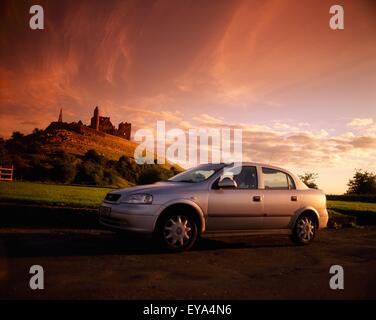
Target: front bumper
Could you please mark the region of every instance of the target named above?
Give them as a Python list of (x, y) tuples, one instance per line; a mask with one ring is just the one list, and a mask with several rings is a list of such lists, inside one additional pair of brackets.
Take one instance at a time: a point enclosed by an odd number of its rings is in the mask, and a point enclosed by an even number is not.
[(160, 206), (151, 204), (146, 205), (140, 204), (113, 204), (103, 203), (100, 207), (106, 207), (111, 209), (110, 215), (99, 214), (99, 222), (103, 225), (112, 228), (124, 230), (136, 233), (149, 234), (153, 233), (156, 221), (157, 221)]

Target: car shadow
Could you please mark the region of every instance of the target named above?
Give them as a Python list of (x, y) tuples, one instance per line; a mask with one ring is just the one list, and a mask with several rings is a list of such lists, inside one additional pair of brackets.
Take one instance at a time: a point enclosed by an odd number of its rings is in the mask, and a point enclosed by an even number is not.
[[(6, 232), (2, 231), (0, 235), (0, 256), (7, 257), (26, 257), (49, 256), (84, 256), (107, 255), (134, 255), (157, 254), (167, 253), (155, 244), (151, 238), (110, 232), (104, 232), (100, 230), (85, 233), (60, 230), (48, 232), (31, 231), (25, 232), (12, 230), (12, 232)], [(285, 247), (294, 246), (286, 236), (282, 237), (250, 237), (238, 239), (234, 238), (218, 239), (201, 239), (191, 251), (211, 251), (216, 250), (239, 249), (278, 247)]]
[(261, 236), (251, 236), (236, 237), (230, 238), (209, 238), (211, 239), (205, 238), (200, 239), (194, 250), (201, 251), (211, 250), (234, 249), (264, 248), (291, 247), (296, 247), (296, 244), (292, 243), (290, 239), (286, 235), (278, 236), (267, 236), (269, 235)]

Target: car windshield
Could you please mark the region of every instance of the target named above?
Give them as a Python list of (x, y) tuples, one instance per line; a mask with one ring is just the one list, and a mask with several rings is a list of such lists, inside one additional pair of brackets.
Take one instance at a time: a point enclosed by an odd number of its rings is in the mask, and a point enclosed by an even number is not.
[(185, 171), (176, 175), (168, 180), (168, 181), (179, 182), (183, 182), (196, 183), (204, 181), (211, 177), (211, 176), (219, 170), (223, 168), (225, 166), (222, 164), (206, 164), (196, 167), (192, 168)]

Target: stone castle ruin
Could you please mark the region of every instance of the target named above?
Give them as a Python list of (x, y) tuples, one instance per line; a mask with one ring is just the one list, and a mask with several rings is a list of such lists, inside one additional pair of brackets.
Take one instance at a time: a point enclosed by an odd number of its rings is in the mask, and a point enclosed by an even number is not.
[(81, 120), (77, 122), (73, 122), (69, 123), (63, 121), (62, 108), (59, 114), (58, 121), (51, 122), (49, 126), (46, 129), (46, 131), (61, 129), (78, 132), (79, 133), (89, 133), (96, 134), (102, 136), (105, 134), (116, 136), (130, 141), (131, 133), (131, 123), (125, 122), (120, 122), (117, 128), (112, 124), (109, 117), (104, 117), (100, 115), (100, 111), (97, 105), (94, 110), (93, 118), (91, 118), (90, 125), (84, 125)]

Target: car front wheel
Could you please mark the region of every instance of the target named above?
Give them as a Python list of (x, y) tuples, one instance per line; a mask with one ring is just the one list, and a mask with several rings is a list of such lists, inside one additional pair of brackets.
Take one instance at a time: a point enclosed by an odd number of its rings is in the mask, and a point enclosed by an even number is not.
[(175, 214), (169, 214), (162, 218), (161, 222), (157, 231), (157, 236), (164, 247), (170, 251), (184, 251), (190, 249), (195, 243), (197, 239), (198, 233), (198, 229), (196, 223), (192, 217), (184, 213), (177, 213)]
[(292, 233), (292, 237), (291, 237), (294, 242), (298, 244), (308, 244), (314, 240), (316, 233), (317, 225), (315, 221), (311, 216), (307, 215), (301, 215), (297, 220), (294, 228)]

